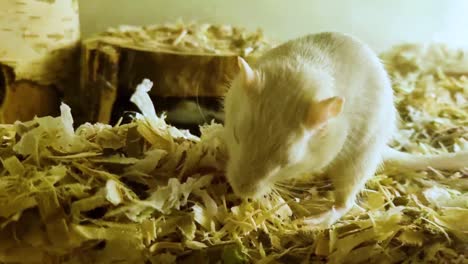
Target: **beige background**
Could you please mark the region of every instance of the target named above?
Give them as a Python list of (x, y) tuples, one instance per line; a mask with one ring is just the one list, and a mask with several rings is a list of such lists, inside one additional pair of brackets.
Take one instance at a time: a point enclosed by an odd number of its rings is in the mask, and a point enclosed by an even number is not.
[(180, 17), (186, 20), (196, 19), (200, 21), (214, 23), (227, 23), (244, 26), (253, 29), (261, 26), (267, 34), (279, 40), (284, 40), (308, 33), (327, 30), (343, 31), (354, 34), (366, 41), (378, 51), (400, 42), (417, 42), (440, 41), (452, 44), (456, 46), (468, 46), (468, 1), (464, 0), (197, 0), (79, 0), (80, 4), (83, 38), (111, 26), (122, 24), (149, 24), (175, 20)]

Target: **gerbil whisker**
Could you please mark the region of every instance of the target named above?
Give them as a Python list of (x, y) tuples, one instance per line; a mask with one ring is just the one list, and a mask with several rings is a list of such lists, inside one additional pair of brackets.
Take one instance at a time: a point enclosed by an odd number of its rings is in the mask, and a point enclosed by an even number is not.
[(278, 196), (282, 196), (281, 191), (283, 191), (275, 188), (274, 189), (273, 187), (272, 192), (270, 196), (273, 195), (273, 194)]
[(330, 182), (330, 179), (324, 178), (320, 178), (322, 179), (309, 179), (305, 180), (305, 179), (300, 180), (296, 180), (288, 181), (289, 182), (297, 182), (301, 184), (312, 184), (319, 183)]
[(277, 183), (277, 185), (288, 189), (300, 191), (302, 192), (307, 191), (314, 188), (315, 189), (324, 189), (328, 188), (332, 186), (332, 183), (328, 182), (321, 182), (326, 184), (318, 184), (307, 182), (307, 184), (295, 185), (290, 184), (281, 182)]
[(277, 186), (287, 189), (292, 190), (302, 191), (306, 191), (307, 190), (311, 188), (309, 187), (296, 186), (292, 185), (283, 183), (277, 183)]
[(277, 188), (291, 195), (295, 195), (296, 196), (301, 194), (302, 193), (307, 193), (308, 191), (308, 189), (296, 188), (285, 186), (277, 186)]
[(289, 191), (288, 189), (283, 186), (282, 186), (275, 184), (273, 188), (274, 191), (281, 192)]
[(282, 196), (286, 196), (291, 198), (295, 196), (294, 195), (292, 191), (280, 186), (276, 186), (275, 185), (274, 190), (278, 195)]
[(206, 121), (207, 123), (207, 119), (202, 110), (200, 106), (199, 98), (198, 94), (199, 96), (199, 85), (196, 85), (196, 97), (195, 95), (196, 101), (197, 109), (202, 116), (205, 123)]

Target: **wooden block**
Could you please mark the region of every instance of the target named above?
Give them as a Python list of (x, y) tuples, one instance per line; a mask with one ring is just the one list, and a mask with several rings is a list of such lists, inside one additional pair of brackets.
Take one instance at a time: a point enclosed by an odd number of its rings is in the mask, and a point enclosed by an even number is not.
[[(143, 79), (148, 78), (155, 84), (149, 95), (154, 98), (222, 97), (227, 89), (227, 84), (238, 71), (237, 56), (242, 56), (252, 63), (263, 52), (273, 45), (262, 38), (261, 32), (249, 33), (244, 30), (229, 26), (203, 25), (192, 24), (186, 25), (177, 25), (169, 24), (144, 27), (124, 27), (120, 29), (112, 29), (97, 36), (83, 41), (81, 59), (82, 63), (81, 82), (80, 90), (72, 96), (87, 104), (78, 105), (72, 109), (80, 108), (80, 115), (85, 121), (109, 123), (113, 116), (121, 116), (114, 113), (116, 109), (121, 112), (131, 110), (128, 101), (135, 88)], [(211, 42), (199, 40), (201, 33), (211, 37)], [(185, 37), (187, 43), (182, 46)]]

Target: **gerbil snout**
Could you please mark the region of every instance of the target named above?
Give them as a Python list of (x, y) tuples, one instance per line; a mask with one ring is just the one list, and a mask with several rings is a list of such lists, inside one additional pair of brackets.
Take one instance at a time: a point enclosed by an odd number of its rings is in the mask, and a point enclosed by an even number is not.
[(259, 197), (267, 193), (269, 188), (264, 184), (260, 184), (260, 182), (242, 182), (244, 183), (236, 184), (231, 184), (231, 186), (234, 192), (238, 197), (245, 198), (249, 198), (254, 199)]
[(227, 176), (229, 183), (232, 188), (234, 193), (239, 197), (244, 198), (249, 198), (253, 199), (258, 198), (266, 194), (271, 190), (272, 184), (271, 176), (275, 175), (278, 170), (279, 169), (275, 169), (266, 174), (254, 173), (241, 173), (230, 171), (228, 171)]

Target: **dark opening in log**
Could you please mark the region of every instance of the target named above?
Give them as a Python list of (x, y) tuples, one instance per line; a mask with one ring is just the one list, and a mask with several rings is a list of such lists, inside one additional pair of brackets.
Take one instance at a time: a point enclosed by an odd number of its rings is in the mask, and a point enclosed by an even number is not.
[(10, 70), (12, 72), (11, 68), (8, 67), (0, 64), (0, 105), (2, 105), (4, 100), (6, 91), (7, 81), (8, 76), (7, 75)]

